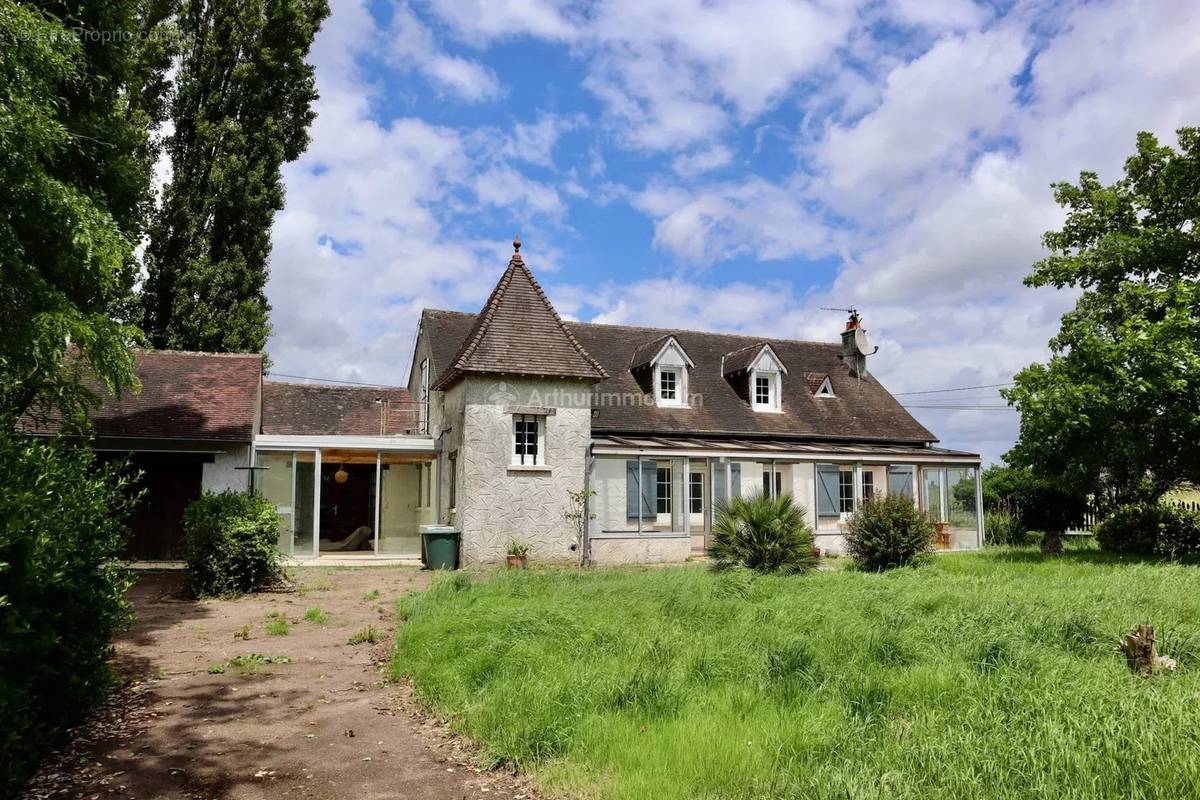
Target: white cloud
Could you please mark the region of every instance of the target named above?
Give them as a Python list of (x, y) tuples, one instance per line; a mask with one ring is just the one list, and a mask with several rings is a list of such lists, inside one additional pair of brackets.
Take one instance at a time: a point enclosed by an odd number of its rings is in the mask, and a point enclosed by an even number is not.
[(492, 167), (477, 176), (474, 182), (475, 193), (481, 203), (498, 207), (512, 209), (515, 213), (527, 217), (531, 214), (539, 214), (557, 217), (561, 216), (565, 208), (556, 190), (552, 187), (529, 178), (509, 167)]
[(669, 251), (687, 263), (706, 265), (743, 255), (751, 255), (760, 260), (774, 260), (801, 254), (820, 257), (830, 251), (833, 236), (821, 219), (802, 203), (797, 189), (776, 185), (758, 177), (741, 182), (714, 184), (695, 190), (684, 189), (674, 185), (653, 184), (635, 197), (633, 204), (655, 221), (654, 245)]
[(914, 61), (898, 66), (888, 74), (881, 102), (871, 112), (851, 123), (834, 125), (816, 148), (815, 158), (827, 181), (826, 198), (836, 206), (859, 211), (869, 208), (877, 215), (880, 196), (889, 198), (883, 215), (894, 216), (925, 196), (923, 182), (942, 170), (958, 170), (969, 164), (973, 153), (1013, 115), (1017, 90), (1012, 81), (1022, 65), (1026, 51), (1019, 31), (1001, 28), (987, 32), (945, 37)]
[(733, 150), (723, 145), (713, 145), (697, 151), (677, 156), (672, 162), (672, 167), (675, 172), (682, 177), (694, 177), (729, 165), (733, 159)]
[(389, 54), (395, 63), (423, 74), (441, 88), (452, 92), (464, 100), (474, 102), (496, 98), (503, 93), (499, 81), (492, 70), (472, 60), (448, 54), (438, 46), (432, 33), (406, 3), (399, 3), (394, 8), (391, 26), (391, 49)]

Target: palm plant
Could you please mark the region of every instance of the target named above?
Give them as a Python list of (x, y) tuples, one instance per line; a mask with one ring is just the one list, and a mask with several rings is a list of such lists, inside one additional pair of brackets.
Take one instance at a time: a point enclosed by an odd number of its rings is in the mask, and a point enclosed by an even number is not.
[(814, 568), (818, 559), (813, 551), (813, 534), (805, 519), (805, 509), (792, 501), (791, 495), (781, 494), (773, 498), (762, 494), (754, 494), (746, 498), (736, 497), (717, 503), (708, 554), (713, 569), (722, 570), (740, 566), (763, 572), (800, 573)]

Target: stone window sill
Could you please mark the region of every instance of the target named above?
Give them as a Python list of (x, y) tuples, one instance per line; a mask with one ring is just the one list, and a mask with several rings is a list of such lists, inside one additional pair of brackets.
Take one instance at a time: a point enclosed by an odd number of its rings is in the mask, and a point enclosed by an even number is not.
[(535, 473), (551, 473), (554, 469), (549, 465), (531, 465), (511, 464), (506, 468), (510, 472)]

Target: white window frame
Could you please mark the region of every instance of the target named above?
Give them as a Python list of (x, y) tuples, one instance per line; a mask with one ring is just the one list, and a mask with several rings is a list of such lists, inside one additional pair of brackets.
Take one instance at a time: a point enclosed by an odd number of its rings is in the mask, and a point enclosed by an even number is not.
[(820, 398), (835, 398), (836, 396), (833, 391), (830, 379), (825, 377), (815, 393), (814, 396)]
[(429, 431), (429, 361), (427, 358), (422, 360), (420, 365), (419, 432), (423, 435), (428, 435)]
[[(694, 363), (672, 335), (663, 345), (651, 361), (653, 369), (652, 375), (655, 404), (660, 407), (685, 407), (689, 406), (688, 397), (689, 373)], [(674, 374), (674, 398), (663, 398), (663, 376), (668, 373)], [(673, 350), (679, 356), (668, 363), (661, 363), (666, 355)]]
[[(673, 365), (663, 366), (656, 365), (654, 369), (654, 382), (656, 405), (670, 407), (682, 407), (687, 405), (686, 401), (688, 381), (688, 370), (686, 366), (677, 366)], [(674, 378), (674, 398), (663, 398), (663, 377), (667, 374), (672, 374)]]
[[(755, 369), (751, 371), (750, 384), (752, 409), (757, 412), (778, 413), (781, 409), (781, 390), (780, 372)], [(758, 395), (758, 382), (760, 378), (767, 380), (769, 385), (769, 397), (768, 402), (764, 403), (759, 402)]]
[[(658, 372), (658, 402), (663, 405), (681, 405), (680, 392), (682, 381), (682, 370), (675, 367), (659, 367)], [(670, 397), (666, 395), (668, 379), (670, 379)]]
[[(546, 428), (547, 415), (537, 414), (513, 414), (510, 427), (511, 437), (510, 449), (511, 459), (511, 466), (522, 467), (544, 466), (546, 462), (545, 450)], [(536, 450), (532, 456), (518, 448), (517, 426), (519, 421), (527, 423), (533, 420), (537, 425)]]

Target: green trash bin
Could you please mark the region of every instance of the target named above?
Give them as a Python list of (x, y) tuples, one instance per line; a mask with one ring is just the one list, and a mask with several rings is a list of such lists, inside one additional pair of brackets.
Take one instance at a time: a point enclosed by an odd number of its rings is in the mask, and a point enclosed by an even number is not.
[(458, 565), (458, 555), (460, 532), (455, 528), (444, 526), (424, 526), (422, 530), (422, 545), (425, 566), (429, 569), (454, 570)]

